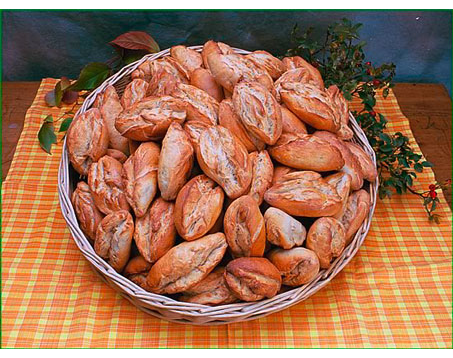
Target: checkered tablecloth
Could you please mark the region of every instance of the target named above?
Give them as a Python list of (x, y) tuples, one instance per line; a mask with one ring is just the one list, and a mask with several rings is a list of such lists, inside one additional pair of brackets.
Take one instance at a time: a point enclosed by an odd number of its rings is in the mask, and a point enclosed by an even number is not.
[[(302, 303), (258, 320), (221, 326), (202, 327), (170, 323), (144, 314), (112, 290), (95, 275), (73, 241), (60, 211), (57, 190), (57, 174), (62, 144), (54, 147), (52, 157), (40, 149), (37, 134), (43, 118), (50, 113), (56, 118), (69, 108), (48, 108), (44, 102), (44, 96), (57, 82), (53, 79), (44, 79), (25, 119), (25, 123), (8, 176), (2, 187), (2, 347), (280, 347), (452, 347), (452, 284), (451, 213), (442, 194), (438, 212), (443, 217), (440, 225), (429, 223), (419, 198), (408, 194), (378, 202), (371, 229), (363, 245), (353, 260), (329, 285)], [(377, 109), (390, 118), (389, 131), (400, 131), (409, 137), (415, 149), (419, 151), (410, 129), (408, 120), (402, 114), (394, 96), (391, 92), (387, 99), (379, 98)], [(424, 189), (435, 180), (429, 167), (419, 176), (414, 185)]]

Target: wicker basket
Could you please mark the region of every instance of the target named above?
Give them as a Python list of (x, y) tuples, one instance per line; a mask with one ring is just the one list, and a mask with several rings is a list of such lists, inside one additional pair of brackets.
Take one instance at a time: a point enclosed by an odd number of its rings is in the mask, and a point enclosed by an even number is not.
[[(378, 180), (364, 188), (370, 193), (372, 203), (369, 214), (349, 245), (345, 249), (341, 256), (334, 261), (329, 269), (321, 270), (313, 281), (305, 285), (279, 294), (272, 298), (256, 302), (238, 303), (212, 307), (197, 304), (181, 302), (164, 296), (148, 292), (118, 273), (107, 263), (96, 254), (92, 246), (80, 228), (70, 199), (79, 177), (70, 165), (65, 140), (59, 170), (58, 182), (59, 198), (62, 212), (76, 244), (94, 270), (105, 282), (133, 304), (143, 311), (154, 316), (173, 322), (201, 325), (216, 325), (255, 319), (279, 311), (303, 301), (314, 294), (330, 282), (349, 262), (354, 256), (363, 242), (369, 230), (376, 203), (376, 197), (378, 184)], [(120, 95), (130, 80), (130, 75), (140, 64), (149, 59), (154, 60), (170, 54), (168, 49), (158, 53), (145, 56), (140, 60), (127, 66), (106, 81), (87, 97), (77, 114), (82, 113), (90, 108), (98, 93), (103, 92), (107, 86), (114, 85)], [(354, 133), (353, 141), (359, 144), (372, 158), (376, 165), (376, 160), (374, 152), (368, 142), (364, 133), (352, 115), (350, 115), (350, 125)], [(234, 49), (235, 53), (246, 54), (250, 51)], [(194, 50), (201, 51), (202, 46), (192, 46)]]

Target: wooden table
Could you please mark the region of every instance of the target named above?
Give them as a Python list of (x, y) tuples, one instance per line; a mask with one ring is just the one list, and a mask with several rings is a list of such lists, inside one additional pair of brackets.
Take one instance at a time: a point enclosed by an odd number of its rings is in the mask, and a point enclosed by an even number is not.
[[(452, 177), (451, 154), (451, 130), (452, 108), (451, 98), (444, 86), (436, 84), (424, 84), (400, 83), (395, 86), (394, 91), (403, 113), (409, 118), (412, 130), (416, 139), (420, 146), (423, 153), (427, 159), (435, 165), (433, 169), (438, 181), (443, 181)], [(2, 135), (3, 144), (2, 161), (2, 180), (6, 177), (13, 157), (16, 145), (23, 127), (25, 115), (35, 96), (40, 82), (4, 82), (3, 86)], [(444, 193), (451, 208), (451, 190)]]

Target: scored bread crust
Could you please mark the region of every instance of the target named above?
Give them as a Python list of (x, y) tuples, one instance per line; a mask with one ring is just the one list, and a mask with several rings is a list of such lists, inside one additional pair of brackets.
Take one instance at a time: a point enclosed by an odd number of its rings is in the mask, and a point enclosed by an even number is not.
[(361, 169), (364, 178), (370, 182), (374, 182), (377, 176), (377, 171), (375, 165), (370, 157), (358, 144), (350, 142), (345, 142), (345, 144), (351, 152), (352, 154), (357, 160)]
[(333, 216), (337, 219), (342, 215), (346, 207), (351, 188), (351, 178), (349, 174), (343, 172), (339, 172), (325, 177), (324, 180), (329, 184), (335, 188), (339, 196), (341, 197), (342, 205), (341, 209)]
[(259, 50), (251, 53), (245, 56), (248, 59), (254, 63), (258, 67), (265, 69), (269, 74), (273, 80), (278, 79), (286, 70), (286, 68), (282, 61), (272, 55), (266, 51)]
[(208, 57), (209, 55), (213, 53), (222, 54), (234, 54), (234, 52), (232, 48), (228, 45), (224, 43), (220, 42), (216, 42), (212, 40), (208, 40), (203, 46), (201, 54), (203, 62), (205, 68), (209, 70)]
[(315, 84), (322, 90), (324, 90), (324, 83), (320, 72), (312, 65), (299, 56), (292, 57), (287, 57), (283, 58), (282, 62), (285, 66), (287, 70), (295, 69), (298, 68), (302, 68), (306, 70), (309, 74)]
[(146, 96), (149, 85), (147, 82), (138, 78), (133, 80), (129, 83), (125, 89), (121, 99), (121, 104), (124, 109), (130, 108), (133, 104), (138, 102), (145, 98)]
[(349, 119), (349, 109), (348, 102), (346, 101), (338, 87), (335, 85), (331, 85), (325, 92), (331, 96), (332, 101), (337, 108), (338, 115), (340, 119), (340, 127), (337, 133), (338, 137), (343, 140), (351, 140), (354, 134), (352, 130), (348, 127)]
[(264, 216), (266, 231), (266, 239), (271, 243), (284, 249), (290, 249), (296, 246), (300, 246), (304, 243), (307, 233), (305, 227), (297, 220), (278, 208), (271, 207), (266, 210)]
[(304, 134), (308, 134), (307, 129), (305, 124), (300, 119), (284, 106), (281, 106), (282, 120), (282, 133)]
[(200, 53), (192, 49), (190, 49), (183, 45), (179, 45), (171, 47), (170, 52), (170, 56), (176, 60), (189, 74), (196, 69), (201, 67), (203, 64), (202, 57)]
[(338, 219), (343, 225), (345, 230), (346, 242), (346, 246), (351, 242), (354, 235), (358, 230), (365, 219), (368, 215), (371, 205), (371, 201), (369, 193), (362, 189), (351, 194), (348, 199), (345, 209), (343, 213)]
[(264, 151), (256, 151), (249, 154), (250, 159), (252, 168), (252, 176), (251, 185), (247, 195), (249, 195), (256, 201), (258, 205), (262, 204), (265, 191), (271, 186), (273, 174), (274, 169), (272, 161), (267, 151), (263, 150)]
[(220, 103), (224, 99), (224, 95), (222, 87), (217, 83), (211, 73), (207, 69), (203, 68), (197, 68), (191, 72), (191, 78), (190, 85), (194, 86), (206, 92)]

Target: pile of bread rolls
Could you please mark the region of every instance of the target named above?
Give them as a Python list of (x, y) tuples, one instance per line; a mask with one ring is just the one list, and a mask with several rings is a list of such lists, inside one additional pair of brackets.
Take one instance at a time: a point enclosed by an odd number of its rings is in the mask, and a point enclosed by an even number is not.
[(323, 269), (328, 268), (350, 242), (369, 212), (370, 196), (362, 187), (365, 180), (372, 182), (376, 177), (376, 170), (371, 159), (361, 147), (349, 141), (354, 134), (348, 126), (348, 105), (336, 85), (326, 89), (319, 71), (300, 57), (288, 57), (281, 60), (262, 50), (245, 55), (236, 54), (229, 45), (208, 40), (200, 53), (183, 46), (171, 47), (170, 56), (144, 62), (131, 74), (132, 80), (120, 97), (112, 85), (96, 97), (93, 107), (75, 118), (67, 134), (67, 146), (71, 164), (81, 177), (72, 196), (72, 202), (82, 230), (91, 241), (97, 254), (108, 262), (111, 267), (148, 291), (169, 296), (185, 302), (213, 305), (270, 298), (282, 291), (308, 283)]

